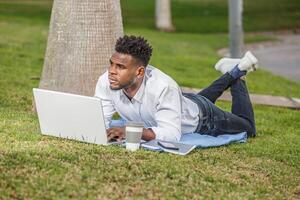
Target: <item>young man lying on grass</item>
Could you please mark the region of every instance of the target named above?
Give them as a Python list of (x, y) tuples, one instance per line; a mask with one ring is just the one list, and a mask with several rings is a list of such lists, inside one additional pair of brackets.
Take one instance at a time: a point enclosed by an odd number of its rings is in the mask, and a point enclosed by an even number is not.
[[(108, 138), (120, 140), (125, 137), (125, 127), (118, 127), (108, 128), (113, 115), (116, 111), (126, 121), (142, 122), (144, 125), (142, 139), (147, 140), (158, 139), (168, 141), (180, 141), (181, 134), (195, 132), (215, 136), (222, 134), (236, 134), (242, 132), (247, 132), (247, 137), (254, 137), (256, 133), (254, 115), (252, 106), (247, 89), (246, 84), (242, 77), (257, 67), (257, 59), (248, 51), (242, 59), (235, 59), (223, 58), (215, 65), (216, 69), (221, 71), (223, 75), (208, 87), (196, 94), (188, 93), (182, 93), (177, 83), (170, 77), (155, 67), (148, 65), (152, 52), (152, 48), (144, 38), (133, 36), (125, 36), (118, 39), (115, 46), (115, 51), (110, 59), (110, 66), (107, 72), (100, 77), (96, 86), (95, 95), (101, 99), (106, 123)], [(232, 113), (223, 111), (214, 104), (224, 91), (230, 87), (232, 98)]]

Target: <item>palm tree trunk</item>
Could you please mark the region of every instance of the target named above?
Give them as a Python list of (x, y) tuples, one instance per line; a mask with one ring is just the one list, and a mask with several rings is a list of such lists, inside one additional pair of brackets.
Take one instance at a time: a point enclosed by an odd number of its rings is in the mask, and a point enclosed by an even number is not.
[(155, 8), (156, 24), (156, 28), (160, 30), (169, 32), (170, 31), (174, 31), (174, 27), (172, 23), (171, 12), (171, 7), (170, 0), (156, 0)]
[(120, 4), (120, 0), (54, 0), (52, 11), (48, 41), (40, 86), (40, 88), (91, 96), (94, 92), (95, 86), (99, 76), (106, 70), (109, 64), (109, 58), (114, 50), (114, 45), (117, 38), (123, 35), (123, 30)]

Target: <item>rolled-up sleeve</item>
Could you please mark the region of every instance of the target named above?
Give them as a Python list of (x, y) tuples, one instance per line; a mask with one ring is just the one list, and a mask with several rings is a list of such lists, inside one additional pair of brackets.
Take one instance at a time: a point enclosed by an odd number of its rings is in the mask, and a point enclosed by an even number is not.
[(108, 81), (107, 78), (107, 73), (104, 73), (99, 79), (96, 86), (95, 91), (95, 95), (93, 96), (100, 98), (101, 100), (102, 105), (103, 113), (105, 120), (106, 129), (109, 128), (109, 125), (111, 121), (113, 114), (116, 112), (114, 104), (111, 98), (111, 95), (109, 95), (108, 85), (106, 81)]
[(180, 90), (177, 89), (179, 88), (168, 87), (163, 90), (158, 99), (158, 104), (156, 105), (157, 111), (155, 114), (155, 119), (158, 125), (154, 127), (150, 127), (156, 135), (156, 139), (168, 141), (173, 141), (175, 142), (180, 140), (181, 134), (181, 99)]

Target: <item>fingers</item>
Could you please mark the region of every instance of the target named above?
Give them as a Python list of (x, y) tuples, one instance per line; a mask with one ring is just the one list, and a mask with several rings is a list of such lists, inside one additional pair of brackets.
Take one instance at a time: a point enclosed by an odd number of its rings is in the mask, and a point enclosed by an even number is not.
[(107, 129), (107, 134), (108, 140), (115, 139), (119, 141), (122, 141), (120, 140), (124, 139), (124, 134), (125, 134), (122, 127), (113, 127), (115, 128), (111, 128)]
[(111, 140), (114, 136), (113, 137), (113, 132), (112, 128), (108, 128), (110, 129), (107, 129), (107, 134), (108, 140)]

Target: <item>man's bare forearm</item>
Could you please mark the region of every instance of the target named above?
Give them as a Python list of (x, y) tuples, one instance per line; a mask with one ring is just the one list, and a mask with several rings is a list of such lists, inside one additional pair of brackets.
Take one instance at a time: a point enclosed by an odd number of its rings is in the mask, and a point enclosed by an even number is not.
[[(121, 139), (125, 137), (125, 127), (114, 127), (107, 130), (108, 140), (109, 138), (109, 140), (113, 138), (116, 138)], [(142, 139), (147, 141), (155, 139), (155, 133), (151, 130), (153, 129), (149, 129), (143, 128)]]
[(147, 129), (143, 128), (143, 130), (142, 139), (147, 141), (155, 139), (155, 135), (156, 136), (154, 132), (153, 133), (152, 129)]

